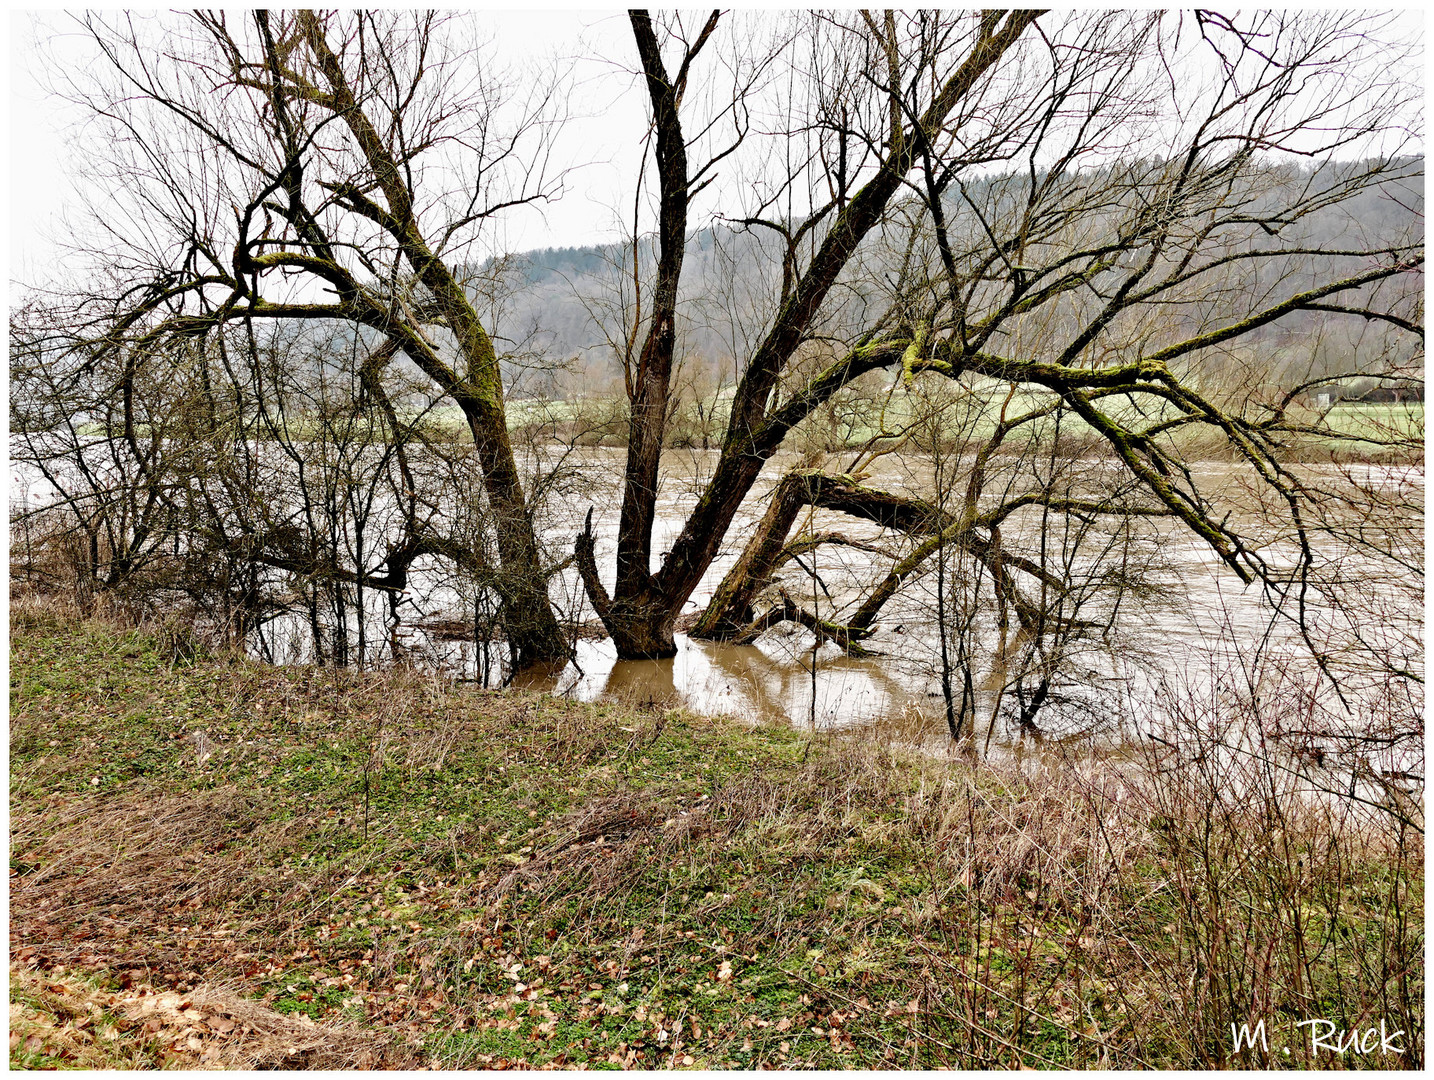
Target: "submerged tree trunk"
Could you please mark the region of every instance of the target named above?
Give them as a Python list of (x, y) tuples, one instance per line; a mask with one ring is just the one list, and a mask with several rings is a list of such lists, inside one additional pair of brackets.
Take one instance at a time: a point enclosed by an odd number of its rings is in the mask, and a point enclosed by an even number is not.
[[(853, 477), (810, 470), (788, 472), (774, 492), (765, 516), (736, 564), (719, 585), (712, 600), (691, 633), (700, 638), (746, 641), (782, 621), (796, 621), (852, 653), (860, 650), (857, 643), (871, 634), (881, 611), (902, 585), (927, 572), (933, 557), (948, 544), (977, 556), (999, 578), (1023, 623), (1036, 617), (1036, 611), (1016, 590), (1007, 568), (1017, 568), (1054, 586), (1060, 585), (1036, 565), (1000, 551), (999, 532), (986, 523), (987, 536), (981, 536), (981, 519), (955, 515), (923, 500), (864, 486)], [(772, 574), (794, 547), (785, 541), (800, 509), (809, 506), (836, 511), (912, 536), (927, 537), (899, 561), (871, 591), (846, 623), (818, 620), (779, 589), (780, 602), (758, 616), (753, 607), (759, 593), (772, 584)], [(825, 539), (852, 544), (847, 538), (834, 534)]]
[(443, 362), (419, 324), (387, 317), (383, 327), (402, 350), (459, 405), (470, 428), (492, 514), (501, 567), (497, 588), (503, 599), (502, 620), (515, 669), (569, 656), (569, 647), (552, 612), (533, 525), (508, 436), (501, 371), (494, 345), (466, 292), (448, 264), (436, 254), (419, 227), (412, 190), (406, 185), (400, 163), (357, 99), (337, 55), (330, 48), (320, 19), (304, 11), (298, 21), (330, 89), (329, 105), (350, 129), (388, 204), (387, 213), (375, 206), (357, 186), (341, 186), (335, 191), (342, 203), (379, 224), (391, 235), (454, 337), (466, 371)]
[[(737, 511), (764, 466), (793, 427), (855, 377), (900, 358), (901, 349), (857, 349), (777, 410), (768, 412), (782, 375), (809, 335), (829, 293), (865, 238), (878, 226), (915, 161), (920, 140), (913, 132), (940, 126), (997, 60), (1013, 46), (1039, 14), (1030, 12), (985, 15), (963, 60), (936, 88), (927, 106), (908, 120), (901, 113), (900, 71), (890, 87), (891, 128), (873, 174), (855, 193), (843, 189), (798, 235), (833, 212), (830, 229), (801, 275), (788, 276), (778, 314), (749, 361), (737, 390), (720, 459), (712, 478), (659, 571), (650, 568), (651, 538), (663, 425), (668, 412), (674, 346), (673, 325), (688, 208), (701, 179), (728, 150), (690, 171), (679, 110), (692, 63), (717, 27), (719, 12), (714, 11), (695, 40), (685, 48), (675, 76), (664, 65), (649, 15), (635, 10), (630, 17), (652, 104), (661, 197), (657, 286), (647, 334), (628, 393), (632, 408), (615, 586), (610, 598), (599, 582), (589, 533), (574, 549), (589, 596), (623, 658), (662, 658), (676, 654), (673, 627), (677, 616), (709, 567)], [(761, 222), (782, 232), (794, 254), (796, 242), (784, 224)], [(888, 52), (897, 48), (893, 39), (881, 44)]]
[(753, 619), (753, 602), (758, 592), (769, 584), (786, 539), (804, 502), (804, 490), (810, 487), (811, 473), (793, 472), (785, 476), (771, 496), (767, 510), (741, 556), (719, 585), (707, 607), (691, 631), (693, 637), (722, 640), (737, 636)]

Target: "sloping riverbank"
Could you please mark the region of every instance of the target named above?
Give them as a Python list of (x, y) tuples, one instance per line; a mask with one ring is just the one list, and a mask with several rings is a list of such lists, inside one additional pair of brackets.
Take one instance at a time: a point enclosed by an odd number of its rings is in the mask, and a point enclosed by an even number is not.
[[(462, 689), (418, 673), (271, 667), (195, 650), (163, 629), (81, 620), (33, 602), (15, 604), (11, 628), (11, 1065), (301, 1067), (911, 1067), (1332, 1065), (1413, 1068), (1423, 1064), (1423, 835), (1391, 814), (1299, 799), (1272, 776), (1265, 798), (1234, 804), (1208, 762), (1072, 760), (992, 766), (906, 753), (896, 746), (642, 708)], [(1311, 1046), (1313, 1020), (1403, 1035), (1364, 1054)], [(1270, 1049), (1235, 1052), (1230, 1026), (1264, 1020)]]

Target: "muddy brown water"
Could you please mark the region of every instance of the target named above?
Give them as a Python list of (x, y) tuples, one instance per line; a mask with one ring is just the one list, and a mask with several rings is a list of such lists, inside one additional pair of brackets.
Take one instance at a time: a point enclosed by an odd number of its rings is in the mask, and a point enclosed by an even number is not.
[[(746, 647), (677, 636), (678, 655), (661, 661), (620, 661), (609, 640), (579, 640), (574, 661), (560, 669), (523, 675), (519, 684), (582, 700), (613, 699), (636, 704), (679, 705), (707, 714), (726, 714), (751, 722), (779, 722), (822, 730), (864, 729), (908, 743), (937, 747), (950, 743), (940, 678), (934, 573), (906, 587), (885, 610), (869, 646), (881, 656), (857, 659), (830, 645), (815, 651), (810, 633), (785, 623)], [(1088, 738), (1115, 747), (1130, 739), (1158, 693), (1180, 689), (1205, 696), (1259, 653), (1293, 665), (1306, 650), (1290, 622), (1273, 617), (1260, 587), (1239, 583), (1203, 542), (1168, 521), (1138, 522), (1130, 556), (1150, 561), (1164, 594), (1116, 623), (1120, 632), (1077, 649), (1058, 702), (1045, 710), (1041, 728), (1048, 736)], [(573, 490), (547, 522), (546, 537), (560, 553), (568, 549), (591, 505), (600, 567), (612, 572), (623, 460), (621, 450), (587, 450), (577, 457)], [(781, 578), (808, 607), (839, 622), (892, 560), (851, 548), (822, 548), (805, 570), (789, 563)], [(977, 619), (976, 739), (984, 744), (1012, 746), (1033, 733), (1016, 729), (1014, 691), (997, 694), (1011, 672), (997, 654), (995, 629), (988, 611)], [(715, 452), (674, 451), (665, 456), (653, 546), (656, 570), (716, 460)], [(724, 541), (720, 554), (683, 612), (700, 611), (749, 538), (775, 480), (800, 460), (785, 454), (769, 464)], [(1411, 609), (1401, 581), (1377, 580), (1373, 563), (1362, 590), (1379, 616), (1363, 627), (1364, 636), (1407, 649), (1418, 637), (1422, 612)], [(930, 492), (931, 461), (919, 454), (877, 460), (865, 484), (914, 493)], [(894, 556), (906, 541), (839, 514), (821, 511), (799, 517), (799, 529), (842, 531), (854, 539), (885, 542)], [(1423, 471), (1367, 466), (1364, 480), (1422, 492)], [(554, 596), (581, 618), (594, 618), (572, 571), (554, 583)], [(472, 644), (427, 642), (423, 645), (447, 665), (473, 671)], [(1230, 465), (1209, 462), (1198, 469), (1200, 482), (1229, 488), (1239, 483), (1239, 473)], [(1009, 522), (1003, 531), (1008, 548), (1022, 543), (1021, 529)], [(843, 469), (847, 462), (834, 456), (823, 467)], [(1092, 461), (1083, 467), (1096, 471), (1114, 466)], [(1351, 554), (1346, 552), (1347, 571), (1358, 576)], [(1033, 544), (1034, 518), (1023, 523)]]
[[(676, 657), (660, 661), (618, 661), (610, 640), (578, 640), (572, 664), (519, 677), (520, 685), (582, 700), (610, 698), (636, 704), (681, 705), (699, 712), (827, 730), (864, 729), (908, 743), (937, 747), (948, 744), (946, 708), (939, 675), (934, 573), (907, 586), (885, 610), (869, 645), (879, 656), (851, 658), (830, 645), (814, 652), (812, 635), (786, 623), (746, 647), (679, 637)], [(1273, 618), (1258, 586), (1245, 586), (1219, 564), (1209, 547), (1175, 524), (1155, 519), (1136, 523), (1129, 557), (1150, 562), (1163, 596), (1116, 619), (1117, 634), (1086, 644), (1074, 655), (1057, 702), (1043, 711), (1039, 730), (1050, 736), (1092, 738), (1114, 747), (1131, 738), (1158, 692), (1180, 685), (1208, 694), (1257, 654), (1297, 656), (1303, 650), (1290, 623)], [(908, 542), (836, 513), (820, 511), (799, 517), (799, 529), (834, 530), (888, 546), (889, 557), (847, 547), (819, 549), (805, 569), (789, 563), (782, 577), (795, 595), (825, 618), (841, 620)], [(564, 479), (538, 513), (544, 539), (557, 559), (568, 553), (588, 507), (592, 507), (599, 566), (612, 572), (624, 451), (589, 448), (565, 455)], [(414, 568), (410, 613), (399, 634), (411, 657), (471, 680), (485, 670), (497, 682), (501, 664), (479, 665), (479, 646), (424, 627), (471, 623), (472, 613), (440, 567)], [(1329, 552), (1368, 603), (1358, 630), (1369, 643), (1407, 652), (1422, 671), (1422, 604), (1411, 604), (1409, 582), (1394, 580), (1357, 551)], [(1033, 734), (1014, 724), (1015, 692), (1000, 693), (1011, 671), (1000, 655), (990, 611), (977, 612), (973, 669), (978, 742), (1012, 747)], [(665, 455), (653, 544), (653, 568), (658, 568), (716, 461), (716, 451), (674, 450)], [(784, 453), (768, 464), (683, 614), (700, 611), (754, 529), (772, 486), (787, 469), (808, 463)], [(932, 461), (923, 455), (889, 455), (870, 466), (869, 485), (924, 495), (931, 491)], [(1398, 491), (1415, 506), (1422, 502), (1423, 468), (1362, 466), (1362, 481)], [(574, 570), (568, 569), (553, 580), (550, 593), (565, 617), (594, 621)], [(272, 627), (269, 652), (282, 661), (304, 660), (303, 625), (297, 618), (293, 627)], [(1208, 462), (1196, 468), (1199, 479), (1239, 498), (1239, 474), (1232, 466)], [(1007, 550), (1035, 542), (1035, 519), (1028, 516), (1002, 526)], [(12, 496), (22, 486), (29, 501), (43, 501), (43, 484), (12, 469)], [(378, 661), (390, 635), (376, 611), (367, 629)], [(1079, 465), (1092, 477), (1116, 467), (1094, 459)], [(533, 467), (552, 467), (556, 450), (540, 448)], [(821, 467), (847, 469), (849, 455), (832, 455)], [(1416, 523), (1403, 542), (1412, 547), (1423, 542)], [(1074, 564), (1092, 568), (1094, 561), (1080, 554)]]

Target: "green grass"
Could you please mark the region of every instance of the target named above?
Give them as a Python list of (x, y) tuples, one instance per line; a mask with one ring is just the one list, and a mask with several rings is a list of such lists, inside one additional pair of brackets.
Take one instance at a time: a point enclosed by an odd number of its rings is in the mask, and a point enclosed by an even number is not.
[[(142, 965), (155, 987), (186, 993), (228, 984), (283, 1019), (381, 1039), (380, 1065), (740, 1068), (1239, 1064), (1219, 1042), (1223, 1014), (1193, 1022), (1173, 988), (1191, 977), (1201, 925), (1176, 898), (1180, 865), (1137, 806), (1091, 801), (1089, 789), (839, 740), (664, 711), (454, 688), (416, 673), (271, 668), (221, 655), (178, 661), (162, 635), (20, 607), (11, 630), (11, 938), (30, 949), (16, 970), (114, 980)], [(1372, 849), (1333, 886), (1360, 949), (1331, 948), (1319, 965), (1318, 1005), (1351, 1013), (1390, 993), (1359, 966), (1391, 945), (1390, 896), (1422, 914), (1422, 875)], [(1295, 1016), (1308, 1003), (1278, 970), (1249, 990), (1269, 995), (1275, 1015)], [(1249, 924), (1268, 937), (1281, 914)]]
[(1424, 407), (1422, 402), (1404, 404), (1382, 403), (1342, 403), (1331, 408), (1322, 416), (1322, 423), (1341, 438), (1321, 438), (1321, 444), (1356, 449), (1362, 444), (1355, 440), (1375, 440), (1379, 442), (1406, 440), (1415, 445), (1422, 444), (1424, 436)]
[[(1423, 403), (1341, 403), (1323, 411), (1294, 404), (1285, 415), (1288, 423), (1319, 428), (1321, 433), (1285, 433), (1281, 435), (1282, 455), (1287, 460), (1325, 460), (1331, 453), (1353, 460), (1408, 460), (1421, 454), (1424, 425)], [(845, 450), (864, 446), (883, 434), (901, 433), (929, 412), (931, 405), (922, 395), (884, 389), (840, 394), (793, 431), (786, 445), (797, 450)], [(509, 430), (542, 439), (556, 435), (559, 444), (573, 438), (583, 445), (625, 446), (627, 403), (617, 395), (593, 395), (578, 399), (515, 399), (505, 403)], [(1026, 385), (1014, 389), (992, 381), (984, 392), (978, 385), (974, 397), (949, 408), (942, 425), (947, 437), (973, 449), (992, 437), (1004, 409), (1008, 419), (1051, 403), (1051, 395)], [(667, 430), (668, 446), (721, 448), (734, 390), (730, 387), (704, 396), (699, 407), (690, 401), (677, 408)], [(1162, 436), (1173, 451), (1192, 461), (1228, 458), (1232, 451), (1222, 432), (1205, 425), (1189, 425)], [(1114, 421), (1136, 432), (1174, 414), (1157, 402), (1141, 401), (1139, 407), (1121, 398), (1102, 399), (1099, 406)], [(440, 442), (468, 440), (467, 422), (458, 406), (442, 405), (425, 410), (421, 417), (426, 437)], [(1060, 435), (1072, 449), (1105, 446), (1095, 431), (1083, 419), (1066, 411), (1060, 419)], [(1022, 429), (1005, 443), (1007, 450), (1020, 449), (1032, 440), (1050, 440), (1056, 429), (1048, 417)], [(290, 422), (289, 437), (302, 442), (320, 437), (320, 426), (297, 419)]]
[[(1318, 426), (1329, 433), (1283, 435), (1284, 454), (1291, 459), (1323, 458), (1332, 452), (1354, 457), (1407, 456), (1423, 443), (1423, 404), (1344, 403), (1324, 411), (1293, 406), (1287, 417), (1293, 424)], [(832, 450), (863, 446), (883, 433), (902, 432), (932, 407), (922, 395), (894, 392), (842, 394), (815, 413), (791, 436), (794, 447), (813, 446)], [(991, 382), (988, 393), (950, 407), (943, 426), (948, 436), (977, 446), (992, 437), (1003, 411), (1009, 419), (1051, 403), (1051, 395), (1027, 386), (1016, 389)], [(626, 404), (614, 399), (591, 398), (581, 401), (513, 401), (508, 406), (510, 428), (595, 424), (598, 419), (623, 416)], [(720, 447), (731, 399), (731, 389), (706, 397), (700, 413), (691, 403), (679, 410), (669, 429), (669, 441), (679, 445), (699, 445), (705, 427), (710, 447)], [(1192, 460), (1227, 457), (1230, 451), (1222, 433), (1202, 425), (1191, 425), (1166, 436), (1175, 451)], [(1136, 432), (1174, 413), (1155, 402), (1141, 401), (1139, 405), (1114, 397), (1099, 403), (1112, 420)], [(1060, 433), (1073, 446), (1100, 442), (1096, 432), (1079, 417), (1066, 412), (1061, 418)], [(1051, 419), (1039, 420), (1011, 444), (1018, 447), (1030, 438), (1051, 439), (1055, 429)], [(620, 446), (623, 430), (603, 428), (607, 442)], [(461, 428), (461, 418), (454, 409), (452, 420)]]

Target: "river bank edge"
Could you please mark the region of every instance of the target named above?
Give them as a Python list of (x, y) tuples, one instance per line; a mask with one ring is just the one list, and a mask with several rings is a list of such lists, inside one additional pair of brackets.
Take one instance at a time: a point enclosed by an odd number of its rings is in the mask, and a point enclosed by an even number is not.
[[(1035, 771), (935, 758), (869, 740), (742, 724), (657, 706), (577, 703), (534, 693), (462, 690), (428, 673), (270, 667), (202, 649), (159, 628), (88, 618), (31, 599), (11, 605), (11, 1065), (21, 1067), (512, 1067), (742, 1068), (1420, 1066), (1423, 1060), (1423, 835), (1402, 819), (1295, 798), (1273, 777), (1264, 800), (1231, 804), (1228, 781), (1200, 762), (1045, 762)], [(1358, 1034), (1371, 1025), (1402, 1036), (1363, 1048), (1308, 1037), (1315, 1020)]]

